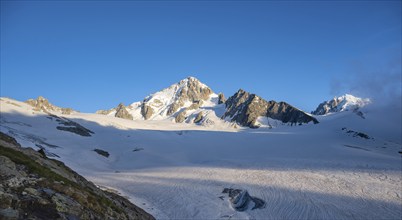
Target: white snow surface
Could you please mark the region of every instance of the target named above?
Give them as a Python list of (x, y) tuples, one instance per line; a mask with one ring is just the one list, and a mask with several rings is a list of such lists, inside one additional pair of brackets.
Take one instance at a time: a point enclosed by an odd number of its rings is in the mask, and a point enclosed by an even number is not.
[[(132, 121), (96, 114), (75, 113), (71, 115), (54, 114), (74, 121), (95, 132), (91, 137), (85, 137), (72, 133), (56, 129), (57, 123), (42, 112), (36, 112), (27, 104), (6, 98), (0, 98), (0, 130), (16, 138), (23, 146), (36, 148), (35, 143), (44, 142), (58, 146), (54, 148), (48, 147), (47, 151), (58, 155), (60, 160), (97, 185), (114, 189), (129, 197), (131, 201), (159, 219), (378, 219), (400, 219), (402, 212), (402, 201), (401, 152), (401, 119), (377, 109), (361, 109), (364, 113), (365, 119), (350, 111), (316, 117), (321, 123), (299, 126), (279, 126), (273, 129), (266, 128), (254, 129), (236, 129), (224, 123), (218, 123), (208, 126), (200, 126), (188, 123), (177, 124), (168, 120), (149, 121), (139, 120)], [(239, 212), (234, 210), (230, 205), (227, 194), (222, 194), (223, 188), (239, 188), (248, 190), (250, 195), (264, 200), (266, 204), (264, 208)], [(374, 139), (354, 138), (350, 130), (364, 133)], [(110, 156), (106, 158), (92, 151), (96, 148), (110, 152)], [(260, 122), (264, 123), (265, 118), (261, 118)]]
[(356, 108), (356, 107), (360, 108), (365, 106), (371, 103), (371, 100), (368, 98), (360, 98), (349, 94), (346, 94), (344, 95), (337, 98), (336, 99), (340, 102), (337, 106), (338, 111), (352, 110)]

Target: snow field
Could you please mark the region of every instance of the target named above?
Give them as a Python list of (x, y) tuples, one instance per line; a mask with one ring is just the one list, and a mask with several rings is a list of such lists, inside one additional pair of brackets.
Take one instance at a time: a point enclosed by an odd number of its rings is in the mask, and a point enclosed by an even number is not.
[[(203, 126), (185, 123), (177, 124), (167, 120), (158, 121), (128, 120), (101, 115), (78, 113), (70, 115), (58, 115), (71, 119), (96, 133), (90, 137), (83, 137), (76, 134), (55, 129), (58, 124), (44, 113), (34, 112), (26, 104), (8, 99), (2, 98), (0, 107), (1, 113), (1, 123), (0, 130), (13, 136), (26, 147), (34, 147), (42, 141), (59, 147), (53, 148), (46, 148), (49, 152), (57, 154), (63, 162), (99, 186), (115, 189), (159, 219), (352, 219), (398, 219), (402, 214), (401, 183), (401, 144), (399, 135), (400, 127), (391, 114), (382, 114), (373, 110), (364, 111), (366, 119), (362, 119), (350, 111), (318, 117), (319, 123), (300, 126), (280, 126), (274, 129), (265, 128), (257, 129), (236, 129), (223, 123), (212, 126)], [(227, 194), (222, 194), (223, 188), (246, 188), (251, 195), (263, 199), (266, 203), (265, 208), (238, 212), (230, 206)], [(343, 127), (368, 134), (375, 139), (364, 139), (351, 136), (342, 130)], [(111, 153), (108, 158), (99, 155), (92, 150), (96, 148), (101, 149)]]

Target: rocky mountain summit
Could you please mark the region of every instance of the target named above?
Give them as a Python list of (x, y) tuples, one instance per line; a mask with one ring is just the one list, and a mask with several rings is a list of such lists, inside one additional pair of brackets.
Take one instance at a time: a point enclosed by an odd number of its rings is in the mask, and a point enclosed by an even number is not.
[(60, 113), (68, 115), (76, 111), (70, 108), (63, 108), (56, 106), (52, 104), (45, 98), (41, 96), (40, 96), (36, 99), (30, 99), (25, 102), (35, 108), (34, 109), (34, 110), (39, 111), (50, 112), (48, 111), (60, 112)]
[(234, 121), (243, 126), (254, 128), (259, 128), (257, 121), (259, 117), (268, 117), (273, 119), (278, 120), (284, 123), (296, 124), (309, 123), (309, 122), (318, 123), (317, 119), (294, 107), (285, 102), (281, 102), (269, 101), (269, 102), (254, 94), (251, 94), (241, 89), (232, 96), (225, 102), (226, 107), (226, 111), (222, 117), (224, 119), (228, 119)]
[(21, 148), (15, 139), (5, 134), (0, 132), (0, 219), (114, 219), (154, 219), (153, 217), (141, 209), (131, 203), (127, 199), (109, 191), (105, 191), (100, 189), (67, 167), (61, 162), (47, 158), (43, 152), (37, 152), (30, 148)]
[(156, 114), (163, 116), (170, 116), (178, 112), (181, 108), (186, 107), (192, 109), (196, 109), (200, 107), (203, 103), (203, 101), (207, 101), (213, 93), (213, 92), (210, 88), (203, 84), (197, 79), (193, 77), (189, 77), (173, 85), (168, 88), (156, 93), (149, 96), (145, 98), (143, 102), (141, 103), (142, 115), (146, 120), (150, 118)]
[[(191, 117), (194, 112), (194, 118), (199, 113), (198, 109), (201, 107), (211, 107), (218, 104), (218, 96), (207, 86), (194, 77), (188, 77), (158, 92), (152, 94), (144, 98), (144, 100), (140, 102), (135, 102), (128, 106), (120, 105), (118, 107), (108, 110), (100, 110), (95, 113), (129, 119), (142, 120), (158, 120), (171, 118), (175, 122), (180, 123), (184, 122), (186, 118)], [(221, 102), (224, 98), (223, 93), (220, 98)]]
[(319, 123), (315, 118), (292, 106), (284, 102), (267, 101), (254, 94), (250, 94), (242, 90), (240, 90), (227, 100), (223, 93), (216, 94), (207, 86), (194, 77), (188, 77), (169, 87), (146, 97), (142, 102), (135, 102), (129, 106), (125, 106), (121, 104), (117, 107), (109, 110), (103, 110), (97, 111), (97, 113), (134, 120), (162, 120), (167, 119), (179, 123), (195, 123), (201, 125), (212, 125), (219, 121), (219, 123), (234, 122), (240, 125), (255, 128), (260, 127), (257, 121), (259, 117), (268, 117), (286, 124), (299, 124), (312, 122)]
[(314, 111), (310, 112), (315, 115), (324, 115), (329, 113), (346, 111), (350, 110), (355, 111), (358, 109), (371, 103), (371, 100), (367, 98), (360, 98), (349, 94), (345, 94), (345, 95), (339, 97), (335, 97), (332, 99), (328, 101), (321, 103)]

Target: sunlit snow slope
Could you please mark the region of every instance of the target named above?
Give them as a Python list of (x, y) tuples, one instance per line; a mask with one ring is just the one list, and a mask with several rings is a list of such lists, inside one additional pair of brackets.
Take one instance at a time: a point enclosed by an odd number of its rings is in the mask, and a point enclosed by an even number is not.
[[(350, 110), (325, 116), (318, 116), (319, 124), (311, 124), (300, 126), (284, 126), (273, 129), (264, 128), (256, 129), (236, 129), (225, 124), (218, 124), (214, 126), (199, 126), (192, 124), (179, 124), (166, 120), (157, 121), (129, 120), (96, 114), (73, 113), (65, 116), (54, 111), (55, 116), (75, 122), (92, 131), (91, 136), (82, 136), (72, 132), (56, 129), (60, 124), (57, 118), (43, 112), (34, 111), (30, 105), (10, 99), (1, 98), (0, 107), (1, 113), (0, 130), (16, 138), (24, 147), (45, 148), (49, 155), (62, 161), (99, 186), (115, 189), (127, 196), (136, 204), (160, 219), (232, 219), (237, 218), (248, 219), (398, 219), (402, 216), (401, 161), (401, 134), (400, 114), (386, 114), (380, 109), (361, 108), (365, 119)], [(265, 201), (265, 207), (253, 210), (249, 208), (242, 212), (236, 211), (230, 206), (228, 195), (222, 193), (224, 188), (246, 189), (252, 195)], [(105, 157), (96, 153), (93, 149), (100, 149), (108, 152), (111, 156)]]

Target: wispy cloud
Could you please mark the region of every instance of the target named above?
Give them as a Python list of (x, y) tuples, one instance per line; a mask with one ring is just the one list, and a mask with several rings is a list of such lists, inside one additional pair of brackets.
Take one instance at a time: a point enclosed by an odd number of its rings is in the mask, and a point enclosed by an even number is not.
[(393, 55), (392, 59), (388, 59), (388, 61), (381, 64), (376, 63), (366, 61), (354, 61), (351, 65), (350, 73), (347, 78), (336, 78), (331, 81), (331, 93), (335, 96), (344, 93), (350, 93), (358, 96), (371, 98), (373, 102), (379, 105), (394, 105), (400, 108), (401, 104), (401, 90), (402, 86), (401, 65), (400, 49), (399, 52)]

